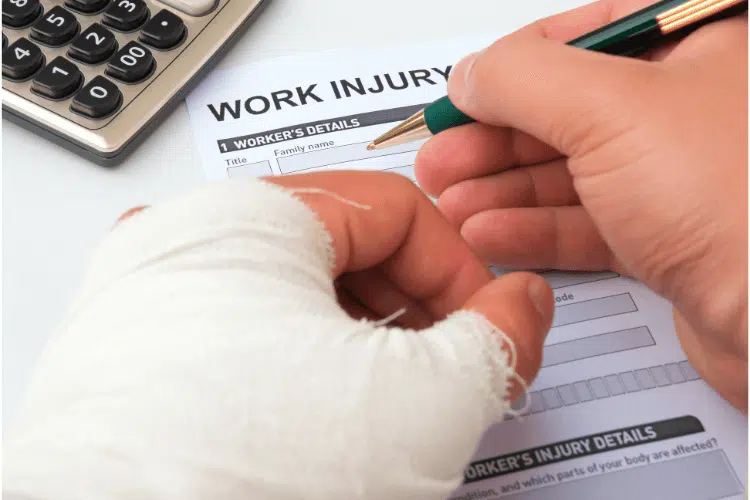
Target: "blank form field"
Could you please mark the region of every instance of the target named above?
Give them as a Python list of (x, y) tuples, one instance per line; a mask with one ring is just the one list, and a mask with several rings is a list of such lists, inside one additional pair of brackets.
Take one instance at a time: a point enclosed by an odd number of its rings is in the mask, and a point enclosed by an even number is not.
[(561, 407), (562, 405), (560, 398), (557, 392), (554, 388), (546, 389), (541, 391), (545, 406), (548, 409), (555, 409)]
[(566, 363), (597, 356), (615, 353), (628, 350), (655, 345), (655, 340), (646, 325), (634, 328), (616, 331), (572, 340), (544, 346), (542, 367), (546, 367)]
[(657, 365), (650, 368), (650, 374), (654, 377), (655, 381), (658, 386), (665, 386), (670, 385), (670, 381), (665, 367), (661, 365)]
[(576, 381), (573, 385), (577, 398), (582, 402), (587, 402), (592, 400), (594, 396), (592, 395), (590, 390), (586, 381)]
[(656, 383), (648, 369), (640, 369), (634, 371), (634, 376), (638, 386), (645, 390), (651, 389), (656, 387)]
[(618, 374), (621, 381), (627, 392), (636, 392), (641, 390), (633, 372), (623, 372)]
[(543, 395), (540, 392), (536, 391), (529, 394), (530, 402), (530, 411), (533, 413), (539, 413), (544, 411), (545, 407)]
[(380, 150), (368, 151), (366, 148), (369, 142), (358, 143), (339, 146), (334, 146), (323, 149), (319, 149), (277, 158), (281, 173), (286, 174), (360, 160), (390, 156), (407, 152), (416, 152), (423, 142), (408, 143)]
[(595, 378), (588, 381), (588, 382), (594, 394), (597, 399), (601, 399), (611, 397), (608, 391), (605, 383), (602, 378)]
[[(619, 471), (605, 473), (572, 481), (502, 497), (509, 500), (557, 500), (564, 499), (587, 500), (706, 500), (719, 499), (741, 494), (743, 490), (723, 451), (717, 450), (654, 463), (650, 465), (636, 466)], [(639, 454), (639, 450), (622, 451), (625, 456)]]
[(269, 176), (274, 175), (269, 161), (265, 160), (263, 161), (235, 166), (227, 167), (227, 173), (229, 178), (241, 178), (254, 177)]
[(680, 369), (677, 363), (671, 363), (664, 366), (666, 376), (670, 382), (675, 384), (685, 382), (686, 378)]
[(551, 288), (555, 289), (560, 288), (609, 279), (619, 277), (619, 274), (612, 272), (577, 272), (555, 271), (546, 271), (540, 273), (547, 281)]
[(578, 403), (578, 401), (575, 390), (572, 385), (564, 385), (556, 387), (556, 389), (564, 405), (569, 406)]
[[(617, 397), (644, 390), (649, 390), (669, 384), (664, 371), (664, 384), (658, 382), (660, 377), (653, 375), (659, 372), (658, 368), (664, 368), (664, 366), (654, 366), (649, 368), (642, 368), (631, 371), (607, 374), (586, 380), (580, 380), (572, 383), (532, 391), (519, 398), (512, 406), (520, 415), (535, 414), (605, 398)], [(507, 415), (506, 419), (515, 418), (511, 415)], [(687, 382), (683, 378), (680, 382)]]
[(611, 316), (638, 311), (637, 308), (629, 292), (621, 294), (574, 303), (567, 305), (556, 306), (552, 327), (558, 327)]

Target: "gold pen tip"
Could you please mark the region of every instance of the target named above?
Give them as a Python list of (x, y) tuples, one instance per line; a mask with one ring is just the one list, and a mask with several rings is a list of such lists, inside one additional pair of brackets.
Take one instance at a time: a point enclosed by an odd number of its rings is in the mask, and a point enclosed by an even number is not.
[(415, 113), (399, 124), (373, 140), (366, 148), (369, 151), (386, 148), (407, 143), (413, 141), (430, 137), (432, 134), (427, 125), (424, 116), (424, 109)]

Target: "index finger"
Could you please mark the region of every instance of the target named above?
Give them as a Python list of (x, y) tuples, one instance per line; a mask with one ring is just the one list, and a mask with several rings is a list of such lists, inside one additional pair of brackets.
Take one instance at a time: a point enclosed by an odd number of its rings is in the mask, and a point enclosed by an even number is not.
[[(415, 162), (415, 171), (421, 185), (431, 194), (437, 196), (450, 186), (463, 181), (492, 174), (512, 167), (536, 164), (553, 160), (562, 156), (557, 150), (534, 137), (511, 127), (492, 126), (484, 123), (473, 123), (468, 125), (446, 130), (429, 139), (419, 150)], [(566, 42), (636, 11), (654, 2), (653, 0), (602, 0), (538, 20), (516, 31), (519, 35), (545, 38)], [(506, 72), (507, 68), (499, 60), (497, 70)]]
[(595, 29), (628, 15), (656, 2), (658, 0), (599, 0), (588, 4), (538, 20), (520, 29), (519, 32), (532, 33), (545, 38), (567, 42)]
[[(440, 213), (430, 200), (406, 177), (396, 174), (381, 172), (356, 172), (338, 171), (276, 177), (264, 179), (287, 188), (318, 188), (336, 196), (299, 191), (297, 195), (316, 212), (331, 235), (335, 254), (334, 278), (342, 274), (378, 266), (390, 280), (411, 298), (422, 303), (431, 313), (440, 318), (461, 307), (471, 295), (494, 278), (488, 268), (470, 249), (460, 235)], [(354, 204), (342, 202), (341, 197)]]

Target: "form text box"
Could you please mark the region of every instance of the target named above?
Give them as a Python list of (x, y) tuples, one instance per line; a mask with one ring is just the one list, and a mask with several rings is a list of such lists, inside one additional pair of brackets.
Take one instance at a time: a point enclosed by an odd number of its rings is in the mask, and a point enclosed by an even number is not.
[(617, 273), (605, 271), (601, 272), (576, 272), (556, 271), (553, 270), (540, 273), (547, 281), (551, 288), (555, 289), (564, 287), (571, 286), (619, 277)]
[(558, 306), (556, 307), (552, 326), (556, 327), (627, 313), (634, 312), (638, 310), (630, 294), (627, 293), (615, 295)]
[(365, 148), (370, 142), (359, 143), (336, 146), (296, 154), (278, 158), (279, 167), (283, 174), (287, 174), (316, 168), (372, 158), (386, 157), (406, 152), (416, 152), (422, 143), (410, 143), (391, 147), (386, 149), (369, 151)]
[[(557, 500), (564, 499), (587, 500), (660, 500), (664, 499), (685, 500), (697, 500), (718, 499), (741, 494), (743, 490), (723, 451), (718, 450), (696, 454), (678, 459), (673, 459), (601, 474), (555, 485), (502, 497), (509, 500)], [(635, 450), (629, 455), (638, 455), (639, 451)]]
[(270, 163), (267, 159), (263, 161), (241, 165), (227, 167), (227, 173), (229, 178), (242, 178), (268, 176), (273, 175)]
[(592, 357), (620, 352), (637, 348), (646, 347), (655, 345), (655, 341), (647, 326), (636, 327), (572, 340), (544, 346), (543, 351), (543, 361), (542, 366), (546, 367), (580, 360)]

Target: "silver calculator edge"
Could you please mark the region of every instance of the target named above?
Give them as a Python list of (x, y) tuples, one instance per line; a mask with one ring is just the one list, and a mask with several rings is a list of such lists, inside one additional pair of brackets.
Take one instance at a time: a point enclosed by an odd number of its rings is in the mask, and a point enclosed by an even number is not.
[(5, 88), (5, 80), (2, 89), (2, 117), (101, 166), (113, 167), (121, 163), (134, 148), (159, 124), (214, 65), (245, 29), (262, 11), (271, 0), (219, 0), (216, 7), (203, 17), (212, 17), (209, 23), (195, 36), (185, 41), (186, 45), (167, 67), (141, 89), (135, 99), (122, 109), (110, 120), (103, 120), (103, 126), (96, 128), (82, 126)]

